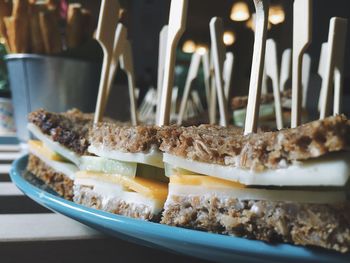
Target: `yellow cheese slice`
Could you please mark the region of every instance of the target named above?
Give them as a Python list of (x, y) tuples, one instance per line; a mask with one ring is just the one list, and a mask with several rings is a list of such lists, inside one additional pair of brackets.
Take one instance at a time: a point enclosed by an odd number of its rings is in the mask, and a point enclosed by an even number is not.
[(66, 159), (64, 158), (60, 155), (48, 148), (43, 142), (36, 140), (29, 140), (28, 143), (29, 150), (40, 153), (41, 154), (47, 158), (54, 161), (66, 162)]
[(76, 178), (85, 178), (99, 180), (105, 182), (114, 183), (122, 186), (130, 190), (141, 194), (141, 195), (163, 201), (167, 198), (168, 191), (168, 187), (166, 183), (164, 183), (145, 178), (138, 177), (132, 178), (124, 176), (117, 174), (110, 174), (88, 171), (80, 171), (76, 173)]
[(178, 175), (174, 175), (170, 176), (170, 184), (187, 185), (196, 186), (200, 186), (208, 188), (215, 187), (223, 187), (228, 188), (226, 187), (241, 188), (245, 188), (245, 185), (239, 183), (221, 179), (209, 176), (198, 175), (192, 174), (194, 175), (182, 175), (176, 174)]

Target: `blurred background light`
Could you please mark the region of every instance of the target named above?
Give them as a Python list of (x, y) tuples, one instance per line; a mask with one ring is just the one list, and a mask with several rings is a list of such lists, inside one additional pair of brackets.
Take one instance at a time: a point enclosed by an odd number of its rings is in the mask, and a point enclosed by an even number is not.
[(196, 48), (196, 52), (197, 52), (201, 55), (203, 55), (207, 52), (208, 48), (206, 45), (202, 44), (198, 44)]
[(234, 32), (230, 31), (225, 31), (223, 37), (223, 41), (226, 46), (228, 46), (232, 45), (235, 41), (235, 37)]
[(182, 50), (185, 53), (194, 53), (196, 50), (196, 45), (194, 41), (192, 40), (186, 40), (183, 45)]
[(248, 6), (246, 2), (241, 1), (239, 2), (234, 3), (232, 7), (230, 16), (231, 20), (236, 21), (246, 21), (249, 19), (250, 15)]
[(280, 5), (276, 5), (274, 6), (270, 6), (269, 13), (269, 22), (274, 25), (276, 25), (284, 22), (285, 18), (285, 13), (282, 6)]

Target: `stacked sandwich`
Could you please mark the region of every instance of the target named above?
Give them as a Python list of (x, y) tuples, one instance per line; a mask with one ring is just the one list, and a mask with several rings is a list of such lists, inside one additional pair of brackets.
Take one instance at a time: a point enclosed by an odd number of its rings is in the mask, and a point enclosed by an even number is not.
[(108, 123), (100, 123), (91, 128), (89, 139), (91, 144), (88, 149), (90, 153), (96, 155), (96, 160), (108, 160), (119, 164), (117, 169), (112, 171), (106, 166), (99, 170), (95, 169), (94, 171), (87, 166), (84, 170), (77, 173), (76, 175), (74, 191), (74, 201), (80, 204), (118, 214), (148, 220), (155, 220), (159, 219), (165, 201), (167, 196), (167, 179), (164, 175), (162, 159), (162, 155), (159, 149), (159, 141), (157, 135), (157, 128), (154, 126), (133, 126)]
[(165, 126), (160, 132), (163, 139), (160, 149), (164, 151), (164, 158), (167, 174), (170, 178), (169, 193), (164, 209), (162, 223), (170, 225), (198, 229), (218, 233), (234, 235), (273, 242), (287, 242), (303, 245), (313, 245), (345, 252), (350, 249), (350, 203), (347, 199), (347, 191), (346, 184), (350, 175), (350, 121), (344, 116), (337, 116), (309, 123), (294, 129), (287, 129), (276, 132), (269, 132), (244, 135), (239, 131), (234, 132), (229, 128), (211, 128), (207, 126), (170, 128)]
[(30, 153), (27, 169), (58, 193), (67, 199), (71, 199), (80, 204), (118, 214), (149, 220), (158, 219), (167, 195), (167, 179), (164, 175), (162, 156), (158, 149), (157, 129), (153, 126), (136, 126), (108, 121), (92, 127), (92, 114), (84, 114), (76, 110), (69, 111), (65, 113), (53, 113), (42, 110), (38, 110), (30, 114), (28, 128), (37, 139), (29, 141), (29, 149)]
[(90, 155), (87, 151), (88, 143), (88, 132), (92, 122), (92, 114), (84, 114), (77, 110), (72, 110), (65, 113), (53, 113), (40, 109), (30, 114), (28, 128), (37, 139), (29, 141), (29, 160), (27, 169), (43, 181), (50, 187), (58, 193), (68, 199), (72, 199), (73, 195), (73, 181), (76, 173), (81, 162), (82, 156)]
[[(287, 242), (304, 245), (314, 245), (346, 252), (350, 246), (350, 204), (347, 200), (347, 182), (350, 175), (350, 121), (342, 115), (308, 123), (294, 129), (244, 135), (241, 129), (206, 125), (186, 127), (172, 126), (132, 126), (118, 123), (104, 122), (92, 126), (91, 115), (83, 114), (75, 110), (59, 114), (39, 110), (30, 114), (29, 130), (41, 141), (29, 141), (30, 154), (28, 169), (60, 194), (80, 204), (114, 213), (147, 220), (158, 220), (164, 204), (162, 223), (172, 225), (275, 242)], [(170, 178), (169, 189), (165, 179), (162, 158), (165, 164), (165, 173)]]
[[(274, 97), (273, 93), (268, 93), (266, 94), (262, 94), (261, 99), (261, 103), (259, 113), (259, 123), (263, 127), (275, 128), (275, 114)], [(246, 114), (246, 109), (248, 102), (248, 96), (239, 96), (232, 98), (231, 107), (233, 111), (233, 117), (234, 125), (241, 127), (243, 127), (245, 122)], [(288, 90), (281, 92), (281, 103), (283, 114), (283, 118), (285, 123), (290, 123), (291, 98), (292, 96), (291, 90)], [(308, 118), (308, 115), (305, 109), (303, 109), (302, 114), (303, 121), (306, 122)]]
[[(70, 196), (76, 203), (114, 213), (147, 220), (159, 220), (164, 224), (244, 237), (272, 242), (286, 242), (303, 245), (312, 245), (344, 252), (350, 250), (350, 206), (347, 183), (350, 175), (350, 121), (343, 115), (337, 115), (302, 125), (296, 128), (270, 132), (255, 132), (257, 126), (256, 109), (261, 105), (258, 95), (239, 101), (247, 115), (244, 136), (243, 129), (210, 125), (189, 126), (168, 126), (170, 119), (170, 103), (174, 60), (170, 61), (176, 50), (175, 39), (167, 39), (167, 51), (159, 115), (157, 122), (158, 126), (134, 125), (106, 122), (101, 122), (108, 95), (107, 85), (101, 85), (93, 125), (90, 116), (74, 112), (55, 114), (39, 111), (31, 114), (29, 128), (40, 141), (30, 143), (31, 154), (28, 169), (48, 183), (55, 189), (61, 189), (52, 183), (58, 177), (62, 185), (68, 184)], [(184, 32), (185, 1), (172, 1), (169, 22), (169, 32)], [(251, 82), (252, 94), (259, 94), (263, 67), (257, 63), (253, 63)], [(300, 104), (293, 102), (293, 126), (299, 126)], [(259, 45), (254, 45), (253, 61), (261, 61)], [(219, 103), (221, 119), (226, 120), (224, 105)], [(213, 32), (212, 48), (217, 48), (217, 32)], [(108, 5), (103, 4), (102, 16), (108, 14)], [(218, 87), (220, 101), (225, 102), (222, 90)], [(213, 54), (214, 61), (219, 62), (217, 49)], [(212, 25), (220, 26), (219, 19), (214, 19)], [(263, 103), (273, 103), (270, 95)], [(222, 86), (217, 76), (217, 87)], [(169, 179), (169, 185), (164, 177), (164, 172)], [(256, 36), (265, 34), (257, 32)]]

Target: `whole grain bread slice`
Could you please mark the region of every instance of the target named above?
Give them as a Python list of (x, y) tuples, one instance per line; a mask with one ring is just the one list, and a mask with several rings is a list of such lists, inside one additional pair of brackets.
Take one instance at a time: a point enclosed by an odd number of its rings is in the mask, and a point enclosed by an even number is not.
[(132, 153), (138, 153), (147, 152), (153, 149), (159, 149), (160, 141), (158, 135), (158, 127), (151, 125), (140, 125), (136, 126), (126, 125), (122, 125), (114, 123), (108, 123), (104, 122), (93, 126), (90, 131), (89, 136), (89, 140), (92, 146), (98, 148), (103, 147), (104, 150), (115, 150), (123, 152)]
[(181, 195), (169, 195), (165, 205), (161, 223), (169, 225), (201, 230), (210, 232), (261, 240), (274, 243), (283, 242), (306, 246), (317, 246), (345, 253), (350, 250), (350, 202), (344, 202), (332, 204), (320, 204), (289, 202), (285, 202), (262, 200), (241, 200), (230, 197), (221, 197), (207, 194), (202, 196), (191, 195), (187, 196)]
[(43, 109), (40, 109), (29, 114), (28, 118), (29, 122), (37, 126), (41, 131), (43, 133), (47, 135), (54, 141), (58, 142), (73, 151), (80, 155), (88, 155), (87, 149), (89, 145), (88, 138), (88, 134), (89, 130), (92, 126), (93, 122), (93, 114), (87, 114), (83, 113), (76, 109), (73, 109), (63, 113), (55, 113), (47, 111)]
[(331, 152), (350, 150), (350, 122), (345, 115), (339, 115), (308, 123), (293, 129), (285, 129), (280, 131), (268, 132), (259, 132), (255, 134), (243, 135), (242, 129), (230, 128), (222, 128), (215, 126), (205, 125), (186, 127), (164, 127), (159, 130), (158, 135), (161, 139), (160, 149), (167, 153), (195, 161), (218, 164), (228, 166), (232, 166), (259, 171), (268, 168), (272, 169), (285, 167), (295, 161), (300, 161), (319, 157)]

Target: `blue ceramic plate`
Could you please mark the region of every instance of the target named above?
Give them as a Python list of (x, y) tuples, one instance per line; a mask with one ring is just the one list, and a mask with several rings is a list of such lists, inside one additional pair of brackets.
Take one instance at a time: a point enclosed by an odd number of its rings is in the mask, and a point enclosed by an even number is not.
[(52, 210), (65, 215), (103, 232), (126, 240), (150, 247), (155, 247), (188, 255), (205, 259), (224, 262), (232, 261), (243, 262), (295, 262), (299, 261), (306, 262), (350, 262), (350, 253), (344, 255), (322, 249), (301, 247), (285, 244), (278, 244), (272, 245), (264, 242), (245, 239), (174, 227), (139, 220), (113, 214), (85, 207), (63, 199), (58, 196), (53, 192), (47, 189), (37, 180), (32, 175), (25, 171), (28, 156), (23, 156), (13, 163), (10, 175), (13, 182), (28, 196), (40, 204)]

